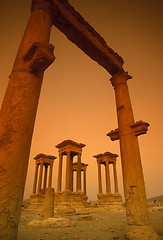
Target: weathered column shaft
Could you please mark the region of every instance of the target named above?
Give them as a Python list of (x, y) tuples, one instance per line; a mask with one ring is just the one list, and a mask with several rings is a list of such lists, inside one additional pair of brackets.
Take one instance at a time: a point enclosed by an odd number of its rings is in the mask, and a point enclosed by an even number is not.
[(50, 164), (49, 178), (48, 184), (48, 188), (51, 188), (52, 184), (52, 177), (53, 167), (53, 163)]
[(84, 193), (86, 196), (86, 171), (83, 171), (83, 183)]
[(77, 191), (81, 191), (81, 154), (78, 154), (77, 170)]
[(38, 166), (39, 166), (36, 162), (35, 171), (34, 179), (33, 188), (33, 192), (31, 193), (36, 194), (37, 178), (38, 176)]
[(67, 156), (66, 171), (66, 176), (65, 189), (66, 191), (70, 191), (70, 166), (71, 162), (70, 164), (71, 158), (70, 154), (71, 156), (71, 152), (69, 151), (67, 151)]
[[(39, 9), (34, 9), (31, 14), (27, 27), (18, 52), (10, 78), (8, 86), (2, 106), (0, 114), (0, 137), (1, 141), (0, 154), (1, 158), (0, 169), (1, 174), (0, 177), (0, 187), (1, 191), (0, 198), (0, 239), (16, 239), (17, 235), (17, 230), (21, 211), (24, 188), (26, 177), (29, 155), (35, 119), (42, 81), (45, 68), (54, 60), (52, 53), (52, 47), (49, 52), (49, 47), (48, 43), (52, 24), (51, 18), (48, 12), (51, 8), (48, 8), (49, 2), (45, 2), (43, 6)], [(33, 51), (29, 51), (33, 43), (39, 42), (45, 46), (44, 51), (43, 50), (39, 57), (39, 46), (33, 46)], [(44, 59), (44, 53), (48, 55), (52, 59), (46, 64), (47, 56)], [(41, 60), (37, 61), (38, 57)], [(42, 64), (41, 59), (43, 59)]]
[(116, 166), (116, 162), (114, 162), (113, 165), (113, 171), (114, 179), (115, 193), (118, 193), (118, 184), (117, 173)]
[(105, 162), (106, 166), (105, 164), (106, 176), (106, 193), (111, 193), (111, 189), (110, 178), (109, 163), (109, 161), (107, 161)]
[(73, 193), (73, 156), (71, 156), (70, 163), (70, 189)]
[(147, 209), (146, 195), (145, 191), (145, 187), (142, 168), (137, 136), (136, 138), (134, 131), (131, 127), (134, 123), (134, 119), (129, 94), (127, 83), (129, 76), (124, 72), (120, 72), (113, 76), (111, 80), (113, 87), (114, 85), (115, 92), (117, 111), (118, 124), (120, 145), (122, 166), (123, 177), (124, 189), (126, 204), (127, 218), (129, 224), (138, 225), (143, 225), (149, 223)]
[(57, 191), (60, 192), (61, 192), (62, 184), (62, 168), (63, 156), (60, 152), (59, 157), (59, 161), (58, 174), (58, 178)]
[(41, 189), (42, 181), (43, 167), (43, 163), (40, 163), (39, 176), (38, 185), (37, 194), (41, 194)]
[(52, 218), (54, 214), (54, 188), (46, 188), (45, 191), (44, 204), (44, 208), (43, 215), (44, 219)]
[(44, 179), (43, 188), (43, 192), (45, 195), (45, 191), (47, 180), (47, 174), (48, 166), (47, 165), (43, 165), (45, 166), (44, 175)]
[(101, 164), (100, 163), (96, 163), (98, 164), (98, 181), (99, 189), (99, 193), (102, 193), (102, 184), (101, 171)]

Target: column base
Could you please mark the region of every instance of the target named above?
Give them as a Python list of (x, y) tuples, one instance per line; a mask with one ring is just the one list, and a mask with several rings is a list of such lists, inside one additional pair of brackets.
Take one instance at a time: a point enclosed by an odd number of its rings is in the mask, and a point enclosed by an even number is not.
[(126, 239), (129, 240), (141, 240), (139, 239), (146, 240), (159, 240), (159, 238), (157, 234), (150, 225), (137, 226), (135, 225), (128, 225), (126, 233)]
[(54, 207), (56, 211), (57, 214), (59, 214), (64, 211), (64, 209), (69, 212), (71, 207), (72, 210), (72, 208), (76, 210), (77, 209), (88, 207), (88, 203), (87, 200), (88, 198), (82, 191), (78, 192), (65, 191), (60, 193), (56, 192), (55, 194)]
[(122, 198), (120, 194), (115, 194), (109, 193), (103, 194), (101, 193), (97, 195), (98, 199), (99, 206), (100, 205), (105, 205), (103, 206), (111, 205), (122, 204)]

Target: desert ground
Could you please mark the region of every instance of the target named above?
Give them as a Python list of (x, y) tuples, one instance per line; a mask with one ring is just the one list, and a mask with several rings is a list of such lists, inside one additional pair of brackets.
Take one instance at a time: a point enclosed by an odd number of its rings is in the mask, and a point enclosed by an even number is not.
[[(105, 207), (101, 207), (95, 202), (91, 202), (88, 208), (82, 209), (77, 209), (75, 215), (69, 208), (65, 208), (61, 215), (58, 215), (55, 211), (54, 217), (46, 220), (43, 219), (42, 210), (36, 207), (34, 208), (29, 206), (29, 201), (26, 201), (23, 205), (20, 224), (19, 225), (18, 240), (71, 240), (75, 239), (88, 240), (104, 240), (121, 239), (125, 239), (125, 233), (127, 225), (125, 208), (124, 205), (118, 205)], [(151, 223), (153, 227), (158, 234), (160, 240), (163, 240), (163, 204), (159, 204), (153, 201), (149, 203), (149, 215)]]

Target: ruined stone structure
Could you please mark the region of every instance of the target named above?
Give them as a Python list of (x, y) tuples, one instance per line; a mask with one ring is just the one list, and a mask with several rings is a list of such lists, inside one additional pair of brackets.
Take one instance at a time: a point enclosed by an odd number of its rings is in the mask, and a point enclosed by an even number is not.
[[(81, 175), (83, 171), (83, 191), (86, 196), (86, 172), (88, 164), (82, 163), (81, 164)], [(73, 164), (73, 175), (75, 171), (76, 173), (78, 170), (78, 163), (76, 162), (74, 163)], [(77, 189), (77, 182), (79, 181), (76, 181), (76, 191)], [(82, 176), (81, 177), (82, 179)]]
[[(75, 142), (71, 140), (66, 140), (56, 146), (59, 150), (59, 163), (58, 176), (58, 180), (57, 191), (55, 197), (55, 204), (59, 204), (63, 205), (65, 204), (69, 204), (74, 207), (74, 206), (81, 205), (86, 205), (87, 203), (87, 196), (82, 192), (81, 187), (81, 172), (82, 170), (81, 165), (82, 167), (81, 160), (82, 148), (85, 147), (85, 144)], [(62, 166), (63, 158), (64, 154), (66, 157), (66, 175), (65, 184), (65, 188), (62, 192)], [(77, 183), (76, 192), (73, 192), (73, 171), (77, 170)], [(73, 159), (76, 155), (77, 157), (77, 163), (75, 164), (76, 168), (74, 167), (73, 163)]]
[[(42, 153), (41, 153), (34, 157), (35, 161), (36, 159), (35, 166), (35, 171), (33, 187), (33, 191), (31, 195), (31, 203), (35, 203), (35, 202), (39, 203), (40, 202), (41, 204), (41, 201), (44, 197), (46, 187), (51, 188), (52, 186), (52, 176), (54, 159), (56, 159), (56, 156), (46, 155)], [(48, 179), (48, 186), (47, 183), (47, 177)], [(43, 177), (43, 173), (44, 175), (44, 180)], [(38, 175), (39, 172), (39, 177)], [(49, 174), (47, 173), (49, 172)], [(49, 175), (49, 177), (47, 176)], [(48, 170), (49, 168), (49, 171)]]
[(49, 187), (45, 189), (44, 205), (43, 215), (44, 219), (52, 218), (54, 214), (54, 188)]
[[(118, 190), (118, 183), (116, 165), (116, 159), (118, 156), (119, 155), (108, 152), (103, 153), (105, 154), (100, 154), (93, 156), (97, 159), (98, 173), (98, 178), (99, 192), (97, 196), (98, 197), (98, 201), (100, 205), (106, 205), (115, 204), (121, 202), (122, 202), (122, 198), (119, 193)], [(101, 169), (101, 165), (104, 165), (105, 167), (106, 188), (106, 194), (103, 194), (102, 189), (102, 184)], [(115, 190), (114, 195), (111, 191), (110, 172), (109, 166), (112, 165), (113, 165), (114, 182)]]
[[(1, 158), (0, 171), (0, 187), (1, 191), (0, 198), (0, 239), (8, 240), (17, 238), (17, 231), (20, 218), (21, 208), (31, 143), (37, 108), (44, 72), (47, 67), (54, 61), (53, 46), (49, 44), (49, 40), (52, 24), (64, 33), (70, 41), (74, 43), (89, 56), (107, 70), (112, 76), (111, 81), (115, 91), (118, 121), (118, 129), (112, 131), (108, 134), (112, 140), (119, 139), (120, 143), (124, 187), (126, 203), (126, 209), (129, 226), (128, 236), (131, 239), (138, 227), (141, 234), (145, 227), (148, 232), (148, 239), (157, 239), (157, 237), (150, 227), (149, 222), (147, 209), (145, 188), (142, 168), (137, 136), (147, 132), (148, 124), (141, 121), (135, 123), (127, 85), (127, 80), (131, 78), (123, 68), (123, 59), (108, 46), (103, 38), (83, 19), (81, 15), (74, 10), (66, 0), (33, 0), (31, 14), (21, 43), (17, 54), (6, 93), (4, 99), (1, 110), (0, 125), (0, 154)], [(67, 169), (65, 193), (70, 193), (72, 189), (72, 177)], [(80, 182), (81, 180), (80, 164), (79, 162), (78, 183), (78, 192), (81, 192)], [(71, 170), (72, 166), (70, 160), (71, 156), (68, 151), (68, 161), (67, 168)], [(59, 181), (58, 190), (60, 191), (61, 184)]]

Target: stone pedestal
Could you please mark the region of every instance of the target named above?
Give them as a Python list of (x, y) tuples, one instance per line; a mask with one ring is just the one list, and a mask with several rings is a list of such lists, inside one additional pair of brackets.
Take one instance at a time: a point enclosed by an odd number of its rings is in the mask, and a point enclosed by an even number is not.
[(99, 194), (97, 195), (98, 199), (98, 202), (100, 206), (106, 206), (113, 205), (122, 204), (122, 198), (120, 194), (113, 194), (109, 193), (111, 194)]
[(82, 192), (62, 192), (58, 193), (55, 193), (55, 202), (54, 200), (55, 211), (56, 209), (59, 213), (61, 209), (65, 207), (70, 207), (74, 209), (85, 208), (83, 207), (88, 207), (88, 203), (87, 201), (88, 197)]
[(45, 190), (44, 205), (43, 215), (44, 219), (52, 218), (54, 214), (54, 188), (46, 188)]

